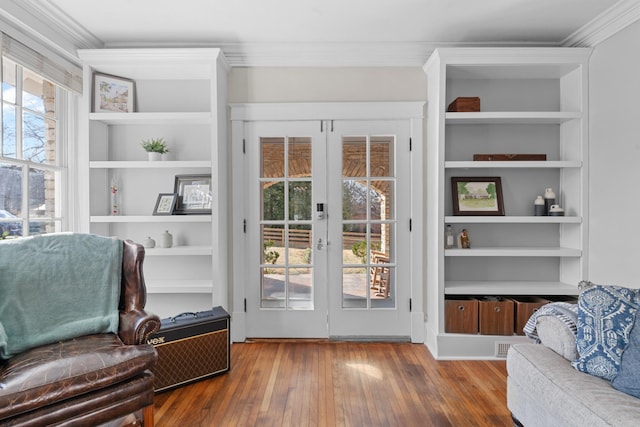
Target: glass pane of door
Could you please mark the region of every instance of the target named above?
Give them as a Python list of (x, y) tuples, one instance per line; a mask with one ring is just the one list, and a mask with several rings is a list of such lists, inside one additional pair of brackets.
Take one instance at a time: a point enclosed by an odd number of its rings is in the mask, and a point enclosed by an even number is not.
[(342, 242), (343, 246), (342, 267), (342, 308), (395, 308), (395, 269), (394, 248), (395, 244), (394, 191), (396, 183), (394, 158), (395, 144), (395, 136), (345, 136), (342, 140)]
[(289, 310), (314, 309), (312, 246), (313, 238), (312, 211), (312, 157), (311, 137), (260, 137), (260, 168), (261, 172), (259, 181), (261, 198), (261, 229), (262, 255), (260, 268), (261, 274), (261, 296), (260, 307)]

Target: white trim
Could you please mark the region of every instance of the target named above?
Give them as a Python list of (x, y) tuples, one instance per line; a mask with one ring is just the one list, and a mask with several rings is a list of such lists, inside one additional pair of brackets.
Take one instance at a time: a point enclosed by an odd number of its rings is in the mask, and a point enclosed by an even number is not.
[[(76, 48), (103, 47), (103, 43), (96, 37), (62, 11), (49, 0), (23, 0), (19, 2), (3, 2), (1, 8), (3, 13), (0, 19), (0, 24), (6, 24), (7, 28), (3, 27), (3, 31), (18, 40), (37, 50), (47, 56), (60, 56), (70, 61), (77, 63)], [(47, 52), (41, 48), (46, 47)]]
[[(417, 42), (378, 42), (374, 43), (222, 43), (218, 45), (223, 49), (232, 67), (421, 67), (437, 47), (457, 47), (488, 46), (487, 43), (449, 43)], [(534, 43), (508, 43), (502, 42), (488, 44), (493, 47), (536, 46), (550, 46), (546, 44)]]
[(573, 47), (594, 47), (625, 28), (640, 19), (640, 0), (622, 0), (567, 37), (561, 44), (562, 46)]
[(246, 103), (230, 104), (231, 112), (230, 121), (238, 121), (319, 120), (329, 119), (338, 120), (398, 120), (416, 118), (423, 118), (424, 101), (410, 101), (408, 102), (348, 102), (326, 103)]

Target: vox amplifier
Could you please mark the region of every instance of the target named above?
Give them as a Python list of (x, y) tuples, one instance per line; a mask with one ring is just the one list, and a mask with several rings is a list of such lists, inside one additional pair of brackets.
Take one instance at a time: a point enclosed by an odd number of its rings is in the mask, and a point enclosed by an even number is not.
[(157, 393), (230, 371), (230, 335), (229, 331), (230, 315), (221, 307), (215, 307), (211, 310), (194, 313), (183, 313), (176, 316), (161, 320), (161, 329), (149, 337), (147, 343), (154, 345), (158, 354), (158, 362), (151, 370), (155, 377), (154, 389)]

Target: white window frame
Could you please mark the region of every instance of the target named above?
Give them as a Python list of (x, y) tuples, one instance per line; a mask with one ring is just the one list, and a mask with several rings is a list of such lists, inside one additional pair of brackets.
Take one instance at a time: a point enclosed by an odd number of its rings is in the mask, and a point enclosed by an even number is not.
[[(71, 144), (75, 122), (74, 115), (76, 103), (74, 100), (75, 96), (48, 78), (15, 60), (11, 59), (17, 65), (15, 114), (16, 120), (16, 157), (7, 157), (0, 155), (0, 163), (16, 165), (21, 168), (22, 182), (22, 204), (21, 208), (22, 232), (23, 237), (29, 235), (30, 210), (29, 205), (29, 170), (34, 169), (54, 172), (56, 176), (55, 200), (55, 216), (45, 218), (47, 222), (52, 221), (55, 225), (55, 232), (69, 231), (71, 222), (70, 218), (72, 213), (70, 195), (74, 194), (69, 177), (69, 160), (73, 158), (72, 153), (73, 144)], [(23, 72), (24, 68), (36, 74), (55, 85), (56, 91), (55, 109), (56, 133), (55, 131), (56, 160), (55, 164), (43, 164), (22, 159), (22, 120), (24, 108), (22, 103), (23, 81)], [(6, 57), (2, 55), (0, 61), (1, 65)], [(0, 99), (4, 105), (4, 100), (0, 92)]]

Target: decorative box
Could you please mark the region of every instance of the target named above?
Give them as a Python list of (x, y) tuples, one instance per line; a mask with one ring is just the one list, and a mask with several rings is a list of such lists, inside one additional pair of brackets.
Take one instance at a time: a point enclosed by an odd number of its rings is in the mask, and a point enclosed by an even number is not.
[(547, 299), (534, 296), (513, 296), (510, 298), (514, 301), (515, 307), (515, 332), (519, 335), (524, 335), (523, 329), (529, 319), (533, 314), (536, 311), (541, 307), (550, 302)]
[(482, 335), (514, 335), (514, 301), (508, 298), (498, 296), (496, 297), (484, 297), (479, 300), (479, 330)]
[(445, 300), (445, 332), (450, 333), (478, 334), (478, 300), (472, 297), (456, 296), (448, 296)]
[(453, 102), (449, 104), (447, 111), (450, 112), (480, 112), (480, 97), (457, 97)]

